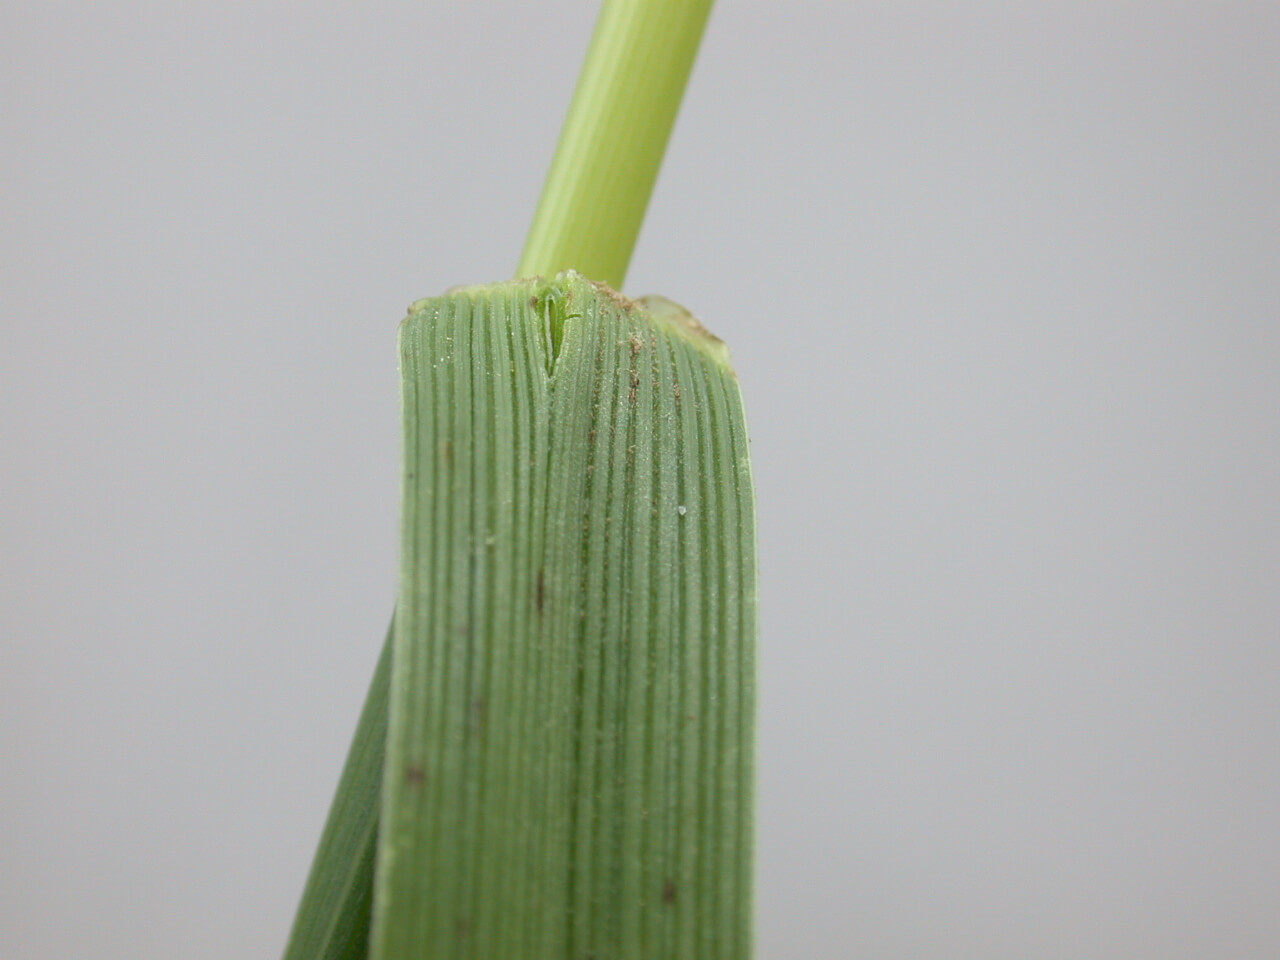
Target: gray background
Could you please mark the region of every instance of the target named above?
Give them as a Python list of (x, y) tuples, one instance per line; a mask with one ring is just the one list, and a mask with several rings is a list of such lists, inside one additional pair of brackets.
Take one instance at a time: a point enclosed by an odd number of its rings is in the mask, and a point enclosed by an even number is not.
[[(1280, 188), (1280, 6), (1266, 3), (724, 3), (715, 12), (626, 289), (680, 299), (732, 344), (747, 395), (758, 484), (763, 575), (758, 954), (765, 960), (872, 958), (1273, 958), (1280, 955)], [(595, 13), (589, 2), (349, 3), (8, 2), (0, 23), (0, 958), (274, 958), (280, 952), (389, 612), (394, 592), (398, 472), (395, 327), (409, 301), (455, 284), (505, 278), (514, 268)]]

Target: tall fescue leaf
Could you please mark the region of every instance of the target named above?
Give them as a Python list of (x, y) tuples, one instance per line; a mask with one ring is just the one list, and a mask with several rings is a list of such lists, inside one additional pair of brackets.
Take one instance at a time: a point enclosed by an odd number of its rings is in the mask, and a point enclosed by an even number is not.
[(472, 958), (479, 960), (653, 960), (671, 958), (742, 960), (750, 954), (752, 733), (754, 696), (755, 550), (747, 444), (738, 387), (722, 344), (676, 307), (649, 310), (569, 271), (554, 278), (471, 288), (416, 304), (401, 329), (404, 466), (401, 587), (395, 620), (389, 729), (375, 887), (372, 955), (377, 960)]
[[(417, 304), (402, 331), (406, 443), (401, 608), (376, 672), (286, 950), (286, 960), (358, 960), (372, 951), (379, 960), (460, 957), (541, 960), (746, 958), (750, 952), (751, 726), (753, 705), (754, 535), (741, 403), (723, 347), (678, 307), (657, 299), (638, 305), (572, 272), (472, 290)], [(573, 268), (621, 286), (712, 0), (605, 0), (518, 271), (525, 277)]]
[(387, 735), (392, 639), (389, 632), (372, 681), (302, 897), (284, 956), (285, 960), (358, 960), (366, 956), (373, 897), (373, 877), (381, 796), (383, 763)]

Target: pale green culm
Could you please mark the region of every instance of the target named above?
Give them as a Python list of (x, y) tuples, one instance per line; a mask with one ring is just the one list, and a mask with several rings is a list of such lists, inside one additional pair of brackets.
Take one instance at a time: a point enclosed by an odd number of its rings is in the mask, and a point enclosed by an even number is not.
[(516, 277), (549, 276), (570, 268), (620, 290), (712, 6), (711, 0), (604, 0), (517, 271)]
[(372, 947), (373, 960), (470, 958), (742, 960), (750, 954), (755, 596), (753, 505), (740, 393), (722, 344), (677, 310), (651, 311), (569, 271), (550, 281), (517, 281), (468, 289), (416, 304), (400, 331), (405, 461), (401, 585), (395, 621), (389, 729), (375, 887)]

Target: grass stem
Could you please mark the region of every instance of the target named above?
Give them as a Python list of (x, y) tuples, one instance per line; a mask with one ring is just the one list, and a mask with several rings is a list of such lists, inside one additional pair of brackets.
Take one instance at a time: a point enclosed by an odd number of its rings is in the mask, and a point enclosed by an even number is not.
[(558, 144), (516, 276), (550, 276), (570, 267), (590, 278), (621, 289), (712, 4), (712, 0), (605, 0)]

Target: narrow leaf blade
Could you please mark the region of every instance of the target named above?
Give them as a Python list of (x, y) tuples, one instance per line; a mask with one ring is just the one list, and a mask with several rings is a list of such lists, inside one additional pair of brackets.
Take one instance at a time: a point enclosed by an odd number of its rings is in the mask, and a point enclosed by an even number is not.
[(401, 587), (396, 619), (372, 941), (373, 958), (578, 958), (740, 960), (750, 955), (751, 804), (755, 607), (754, 514), (740, 396), (722, 345), (676, 308), (657, 302), (640, 306), (569, 271), (549, 281), (519, 281), (466, 290), (417, 304), (401, 331), (405, 455)]
[(372, 911), (373, 878), (386, 738), (391, 666), (391, 633), (384, 644), (309, 875), (284, 955), (284, 960), (364, 960), (367, 950)]

